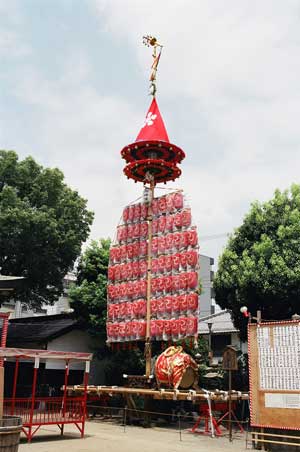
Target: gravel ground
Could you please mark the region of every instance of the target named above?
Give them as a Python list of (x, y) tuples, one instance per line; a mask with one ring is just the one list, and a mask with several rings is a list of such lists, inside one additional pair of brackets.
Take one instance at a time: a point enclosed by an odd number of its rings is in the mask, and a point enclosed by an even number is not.
[(39, 431), (33, 439), (31, 444), (26, 443), (22, 435), (19, 452), (30, 452), (28, 451), (49, 452), (53, 451), (60, 452), (82, 452), (86, 451), (117, 452), (189, 452), (193, 451), (202, 452), (212, 451), (213, 452), (230, 452), (244, 451), (246, 447), (245, 440), (245, 436), (238, 433), (234, 433), (234, 438), (231, 444), (226, 435), (218, 438), (212, 438), (202, 435), (195, 435), (183, 430), (181, 442), (178, 431), (164, 428), (146, 428), (130, 426), (126, 426), (125, 433), (123, 427), (114, 423), (102, 422), (88, 422), (86, 425), (86, 435), (84, 439), (80, 439), (78, 430), (72, 426), (66, 426), (65, 435), (61, 438), (58, 428), (47, 426)]

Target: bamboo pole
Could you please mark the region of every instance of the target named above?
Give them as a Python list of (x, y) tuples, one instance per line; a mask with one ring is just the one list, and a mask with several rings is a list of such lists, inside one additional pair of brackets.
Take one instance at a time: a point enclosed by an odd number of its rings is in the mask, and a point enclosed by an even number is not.
[(152, 275), (151, 271), (152, 261), (152, 226), (153, 216), (152, 205), (154, 194), (154, 190), (155, 184), (154, 180), (151, 180), (150, 185), (150, 193), (151, 199), (148, 208), (148, 238), (147, 261), (147, 293), (146, 316), (146, 330), (145, 353), (146, 365), (145, 374), (148, 379), (151, 372), (151, 339), (150, 332), (151, 310), (151, 283)]

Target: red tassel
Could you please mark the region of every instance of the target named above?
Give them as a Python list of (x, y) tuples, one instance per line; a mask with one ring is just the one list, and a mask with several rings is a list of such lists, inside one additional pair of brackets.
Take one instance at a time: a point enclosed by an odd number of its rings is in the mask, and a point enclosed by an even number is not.
[(193, 338), (190, 338), (189, 340), (190, 344), (190, 348), (193, 349), (194, 347), (194, 343)]

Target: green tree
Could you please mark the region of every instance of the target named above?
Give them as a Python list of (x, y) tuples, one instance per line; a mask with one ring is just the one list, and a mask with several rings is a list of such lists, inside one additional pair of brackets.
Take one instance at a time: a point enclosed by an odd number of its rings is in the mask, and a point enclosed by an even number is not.
[(109, 258), (110, 239), (102, 239), (98, 242), (93, 240), (80, 257), (77, 269), (77, 278), (76, 285), (72, 287), (69, 294), (71, 301), (71, 306), (74, 310), (75, 317), (79, 319), (82, 325), (93, 335), (98, 337), (101, 341), (103, 347), (106, 337), (107, 287), (107, 273)]
[(64, 176), (60, 170), (56, 169), (44, 168), (36, 163), (31, 156), (19, 162), (16, 152), (0, 150), (0, 272), (5, 275), (26, 276), (26, 284), (15, 296), (32, 306), (38, 306), (45, 302), (51, 303), (57, 300), (63, 289), (62, 280), (69, 269), (73, 267), (74, 262), (80, 253), (82, 242), (87, 240), (93, 219), (93, 213), (87, 210), (87, 202), (75, 191), (69, 188), (64, 182)]
[(241, 331), (242, 338), (246, 338), (246, 327), (247, 321), (240, 312), (240, 307), (246, 305), (253, 316), (257, 310), (261, 309), (263, 319), (277, 320), (290, 318), (295, 312), (299, 311), (300, 291), (300, 185), (292, 185), (291, 189), (282, 192), (277, 189), (272, 200), (264, 203), (254, 202), (249, 212), (245, 217), (243, 223), (233, 234), (219, 261), (219, 266), (214, 282), (217, 303), (223, 308), (229, 308), (232, 312), (234, 323)]

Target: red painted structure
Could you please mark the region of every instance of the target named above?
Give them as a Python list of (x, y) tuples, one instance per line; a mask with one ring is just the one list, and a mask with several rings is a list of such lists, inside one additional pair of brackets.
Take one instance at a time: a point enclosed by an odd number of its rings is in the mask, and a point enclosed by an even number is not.
[[(14, 415), (22, 417), (22, 429), (29, 442), (42, 425), (57, 425), (63, 435), (65, 424), (73, 424), (79, 429), (82, 438), (84, 434), (86, 414), (87, 387), (92, 354), (86, 353), (68, 352), (45, 350), (21, 349), (0, 347), (0, 360), (5, 358), (10, 360), (15, 359), (15, 366), (12, 397), (4, 399), (4, 407), (3, 411), (5, 415)], [(65, 361), (65, 366), (64, 391), (62, 397), (36, 397), (38, 371), (41, 360), (50, 360), (48, 359)], [(19, 361), (29, 360), (33, 361), (34, 368), (31, 397), (21, 398), (16, 398), (16, 392), (18, 379)], [(83, 380), (84, 389), (83, 394), (79, 397), (69, 397), (67, 393), (67, 388), (69, 372), (69, 367), (71, 362), (85, 362), (84, 382)]]

